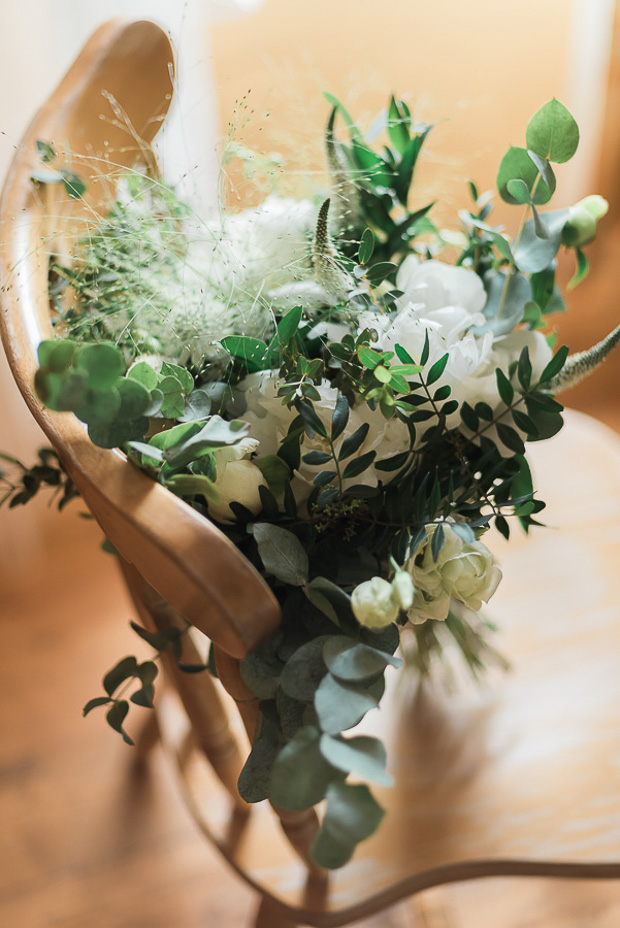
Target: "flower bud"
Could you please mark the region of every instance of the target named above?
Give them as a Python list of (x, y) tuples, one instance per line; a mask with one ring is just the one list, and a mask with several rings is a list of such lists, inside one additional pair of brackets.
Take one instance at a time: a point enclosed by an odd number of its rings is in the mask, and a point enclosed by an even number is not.
[(354, 614), (360, 624), (370, 628), (381, 628), (387, 626), (397, 618), (399, 611), (399, 605), (394, 600), (392, 584), (378, 576), (373, 578), (358, 585), (354, 590), (351, 597), (351, 603)]
[(562, 244), (571, 247), (581, 247), (591, 242), (596, 237), (597, 223), (608, 211), (608, 202), (602, 197), (598, 195), (590, 195), (579, 202), (569, 209), (569, 217), (563, 228), (561, 239)]
[(412, 607), (414, 596), (414, 585), (411, 575), (405, 571), (398, 569), (392, 581), (392, 594), (393, 600), (399, 608), (405, 611)]

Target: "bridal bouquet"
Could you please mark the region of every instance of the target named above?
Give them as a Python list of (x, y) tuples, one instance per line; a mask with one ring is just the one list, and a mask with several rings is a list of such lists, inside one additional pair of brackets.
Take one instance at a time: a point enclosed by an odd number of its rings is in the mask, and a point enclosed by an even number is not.
[[(122, 178), (112, 210), (77, 243), (72, 259), (52, 261), (50, 279), (59, 337), (40, 344), (36, 391), (49, 408), (76, 413), (97, 445), (121, 448), (136, 465), (218, 525), (269, 583), (282, 609), (282, 625), (241, 664), (243, 679), (260, 701), (261, 721), (238, 785), (248, 802), (269, 798), (283, 810), (301, 810), (327, 800), (312, 857), (324, 867), (340, 867), (379, 823), (383, 812), (365, 783), (390, 784), (382, 742), (350, 731), (382, 700), (385, 670), (403, 663), (395, 654), (403, 632), (404, 654), (423, 674), (450, 639), (476, 673), (492, 653), (479, 612), (501, 582), (501, 572), (483, 538), (492, 525), (508, 539), (513, 521), (528, 532), (545, 506), (534, 494), (526, 444), (552, 437), (562, 427), (561, 406), (553, 396), (597, 365), (620, 338), (620, 329), (589, 352), (569, 358), (566, 347), (555, 351), (547, 317), (565, 307), (555, 279), (557, 253), (562, 245), (576, 255), (575, 285), (588, 270), (584, 249), (608, 205), (594, 195), (569, 208), (542, 211), (555, 192), (554, 167), (573, 156), (580, 138), (575, 120), (557, 99), (542, 106), (528, 124), (524, 147), (510, 147), (496, 175), (499, 196), (517, 209), (513, 237), (491, 222), (492, 199), (470, 183), (471, 207), (460, 213), (460, 230), (444, 233), (432, 222), (432, 203), (410, 206), (416, 163), (431, 126), (415, 124), (406, 103), (392, 98), (381, 125), (381, 147), (368, 140), (339, 101), (328, 96), (331, 109), (325, 141), (331, 188), (303, 201), (271, 195), (255, 208), (224, 212), (219, 219), (200, 224), (159, 177), (137, 172)], [(127, 657), (104, 678), (105, 694), (88, 702), (84, 712), (105, 705), (109, 724), (130, 741), (123, 725), (130, 703), (118, 691), (135, 679), (131, 702), (151, 706), (157, 665)], [(32, 182), (63, 183), (74, 197), (84, 192), (78, 176), (56, 168), (57, 152), (41, 141), (42, 165)], [(158, 651), (175, 648), (175, 636), (135, 628)], [(39, 467), (39, 482), (61, 482), (47, 458)], [(14, 502), (23, 502), (30, 491), (25, 482), (8, 488)]]

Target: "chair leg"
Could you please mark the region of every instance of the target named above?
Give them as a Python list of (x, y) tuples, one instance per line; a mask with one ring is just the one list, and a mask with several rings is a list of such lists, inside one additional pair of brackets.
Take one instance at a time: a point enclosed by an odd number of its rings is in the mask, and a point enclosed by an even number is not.
[(298, 928), (297, 922), (292, 921), (285, 909), (276, 902), (267, 897), (262, 897), (252, 928)]
[(136, 740), (136, 755), (135, 759), (139, 765), (144, 763), (154, 747), (158, 744), (160, 737), (159, 727), (157, 717), (155, 711), (151, 709), (140, 731)]
[(415, 916), (415, 925), (421, 928), (449, 928), (453, 922), (446, 905), (445, 892), (445, 887), (436, 887), (422, 892), (412, 897), (410, 901), (411, 908)]

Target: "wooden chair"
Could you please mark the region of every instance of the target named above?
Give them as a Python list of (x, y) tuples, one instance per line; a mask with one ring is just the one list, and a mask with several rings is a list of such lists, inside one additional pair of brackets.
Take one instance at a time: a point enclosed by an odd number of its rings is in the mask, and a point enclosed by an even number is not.
[[(142, 622), (157, 629), (188, 620), (215, 644), (219, 675), (228, 693), (207, 674), (184, 675), (172, 664), (167, 667), (172, 682), (138, 748), (145, 753), (159, 737), (175, 764), (189, 806), (203, 831), (261, 897), (255, 926), (342, 925), (376, 912), (424, 888), (488, 875), (620, 878), (620, 582), (617, 575), (620, 546), (620, 442), (600, 424), (575, 414), (558, 438), (535, 448), (534, 463), (551, 524), (563, 528), (540, 530), (529, 539), (493, 542), (505, 567), (505, 579), (492, 605), (503, 631), (500, 643), (514, 670), (480, 686), (462, 684), (452, 693), (438, 686), (418, 687), (412, 678), (391, 681), (385, 706), (367, 718), (366, 730), (385, 739), (396, 786), (377, 792), (388, 813), (378, 833), (359, 847), (351, 864), (328, 875), (306, 864), (305, 856), (316, 827), (315, 813), (276, 814), (267, 804), (249, 807), (237, 795), (236, 780), (256, 724), (257, 702), (239, 678), (238, 661), (278, 626), (277, 602), (256, 572), (213, 525), (131, 465), (120, 452), (93, 447), (77, 419), (43, 409), (32, 390), (37, 344), (51, 333), (47, 256), (63, 249), (110, 196), (107, 177), (149, 155), (139, 140), (151, 141), (165, 115), (172, 90), (172, 55), (167, 37), (151, 22), (111, 22), (100, 28), (33, 121), (15, 156), (1, 201), (2, 337), (13, 373), (31, 411), (58, 452), (88, 506), (120, 554), (119, 560)], [(59, 188), (32, 184), (38, 138), (72, 154), (77, 170), (90, 181), (85, 202), (68, 200)], [(196, 646), (185, 636), (185, 660), (197, 660)]]

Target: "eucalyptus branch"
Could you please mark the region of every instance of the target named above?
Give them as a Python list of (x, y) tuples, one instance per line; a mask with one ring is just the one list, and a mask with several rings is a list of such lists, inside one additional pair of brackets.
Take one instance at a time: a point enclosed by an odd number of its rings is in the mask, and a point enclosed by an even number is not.
[(515, 264), (514, 255), (519, 246), (529, 211), (533, 204), (535, 194), (542, 176), (538, 171), (531, 190), (530, 197), (530, 202), (526, 204), (516, 233), (511, 246), (511, 250), (513, 257), (512, 261), (508, 265), (504, 284), (500, 300), (497, 318), (502, 318), (510, 281), (515, 268)]

